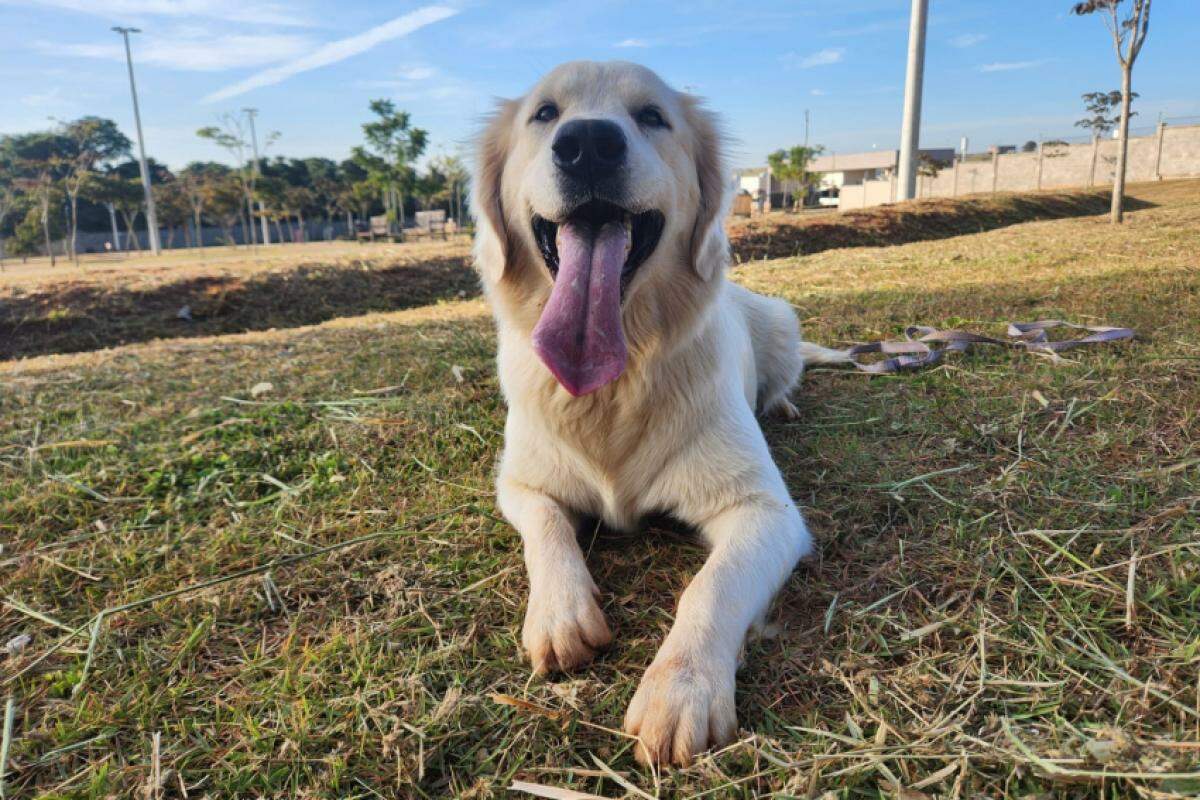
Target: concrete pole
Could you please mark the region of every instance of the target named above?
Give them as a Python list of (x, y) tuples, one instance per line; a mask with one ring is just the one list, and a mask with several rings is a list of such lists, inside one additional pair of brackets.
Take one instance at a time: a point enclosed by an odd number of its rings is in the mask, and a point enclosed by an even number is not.
[[(254, 161), (253, 166), (253, 174), (256, 181), (259, 174), (259, 154), (258, 150), (255, 123), (255, 116), (258, 109), (250, 108), (243, 109), (248, 118), (252, 140), (252, 148)], [(271, 242), (268, 224), (263, 203), (259, 199), (258, 203), (261, 222), (262, 236), (262, 240), (265, 245)]]
[(143, 184), (147, 211), (147, 224), (149, 243), (153, 254), (158, 256), (161, 252), (155, 203), (151, 187), (151, 178), (147, 164), (144, 147), (144, 138), (140, 118), (140, 114), (129, 41), (129, 33), (140, 33), (138, 28), (113, 27), (112, 30), (121, 34), (124, 41), (133, 106), (138, 144), (140, 172)]
[(919, 132), (920, 124), (928, 0), (912, 0), (903, 117), (899, 158), (899, 174), (897, 186), (897, 200), (911, 199), (915, 196), (917, 167), (919, 155)]

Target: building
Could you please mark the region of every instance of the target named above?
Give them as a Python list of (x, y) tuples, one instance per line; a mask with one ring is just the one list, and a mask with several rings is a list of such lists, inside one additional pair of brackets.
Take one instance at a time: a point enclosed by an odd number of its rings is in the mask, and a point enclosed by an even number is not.
[[(898, 167), (899, 150), (876, 150), (859, 153), (822, 155), (812, 160), (810, 170), (821, 175), (817, 192), (821, 205), (837, 205), (836, 199), (843, 186), (860, 186), (868, 181), (892, 180)], [(800, 188), (792, 181), (781, 181), (770, 175), (767, 166), (735, 170), (734, 178), (734, 193), (747, 193), (756, 199), (761, 195), (769, 197), (771, 209), (791, 206), (794, 192)], [(921, 160), (943, 165), (952, 164), (955, 154), (954, 148), (929, 148), (920, 150)]]

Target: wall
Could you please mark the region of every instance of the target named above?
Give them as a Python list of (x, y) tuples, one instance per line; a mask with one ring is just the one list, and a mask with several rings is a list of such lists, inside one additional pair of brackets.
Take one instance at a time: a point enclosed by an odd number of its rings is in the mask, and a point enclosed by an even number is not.
[[(1026, 191), (1040, 188), (1085, 187), (1112, 183), (1119, 145), (1117, 140), (1104, 139), (1094, 142), (1071, 144), (1045, 144), (1040, 152), (1005, 153), (995, 157), (970, 157), (942, 170), (935, 176), (921, 175), (918, 179), (918, 198), (947, 197), (996, 191)], [(1200, 125), (1163, 125), (1150, 135), (1129, 138), (1126, 181), (1141, 182), (1168, 178), (1200, 176)], [(862, 186), (844, 186), (841, 191), (841, 210), (854, 209), (891, 202), (893, 195), (890, 180), (864, 181)]]

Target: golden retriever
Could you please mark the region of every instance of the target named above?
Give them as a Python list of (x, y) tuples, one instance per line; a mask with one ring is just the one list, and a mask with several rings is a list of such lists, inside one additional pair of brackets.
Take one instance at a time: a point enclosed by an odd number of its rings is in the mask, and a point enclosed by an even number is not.
[(754, 412), (796, 412), (786, 396), (800, 378), (805, 358), (845, 360), (801, 340), (798, 323), (788, 304), (751, 293), (725, 279), (729, 245), (723, 228), (729, 194), (717, 123), (696, 98), (673, 90), (649, 69), (629, 63), (572, 62), (552, 70), (523, 98), (502, 102), (480, 139), (472, 192), (478, 222), (474, 258), (498, 327), (498, 376), (509, 409), (497, 478), (498, 507), (522, 536), (530, 590), (521, 639), (536, 672), (577, 669), (612, 639), (575, 532), (582, 517), (594, 517), (617, 529), (633, 529), (648, 513), (665, 512), (698, 530), (712, 552), (679, 600), (674, 625), (645, 674), (625, 715), (624, 729), (639, 738), (638, 756), (643, 762), (686, 764), (697, 754), (736, 735), (735, 674), (747, 631), (761, 622), (776, 591), (812, 545), (809, 532), (772, 459)]

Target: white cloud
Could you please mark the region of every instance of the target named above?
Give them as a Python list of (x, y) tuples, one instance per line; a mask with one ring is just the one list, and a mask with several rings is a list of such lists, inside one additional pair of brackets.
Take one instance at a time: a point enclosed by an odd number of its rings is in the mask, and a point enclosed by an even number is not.
[(845, 48), (838, 47), (836, 48), (826, 48), (805, 56), (793, 52), (785, 54), (780, 60), (786, 66), (796, 68), (805, 69), (838, 63), (842, 61), (846, 51)]
[(614, 44), (613, 46), (617, 48), (645, 48), (650, 47), (650, 42), (644, 39), (628, 38)]
[(306, 55), (263, 71), (246, 79), (209, 94), (203, 101), (210, 103), (240, 95), (254, 89), (277, 84), (297, 74), (333, 64), (368, 51), (382, 43), (406, 36), (426, 26), (456, 15), (459, 10), (442, 6), (425, 6), (354, 36), (328, 43)]
[(825, 90), (815, 88), (810, 90), (810, 94), (817, 97), (824, 96), (828, 94)]
[(957, 48), (968, 48), (980, 43), (987, 39), (986, 34), (980, 34), (968, 33), (956, 36), (950, 40), (950, 44)]
[(1011, 62), (994, 62), (978, 66), (978, 71), (987, 73), (1029, 69), (1039, 67), (1048, 62), (1044, 59), (1039, 60), (1034, 60)]
[(397, 74), (402, 79), (406, 81), (419, 81), (426, 80), (433, 77), (437, 74), (437, 70), (429, 66), (420, 65), (400, 69)]
[(0, 0), (0, 5), (22, 5), (88, 13), (110, 19), (123, 20), (144, 16), (193, 17), (257, 24), (307, 26), (313, 24), (295, 10), (282, 3), (260, 0)]
[[(201, 29), (189, 28), (164, 34), (134, 38), (131, 42), (135, 62), (184, 71), (217, 71), (236, 68), (257, 67), (295, 57), (315, 46), (308, 37), (282, 34), (244, 34), (218, 35)], [(124, 62), (125, 52), (119, 37), (112, 35), (112, 41), (96, 43), (63, 43), (40, 40), (33, 43), (33, 48), (47, 55), (101, 59)]]

